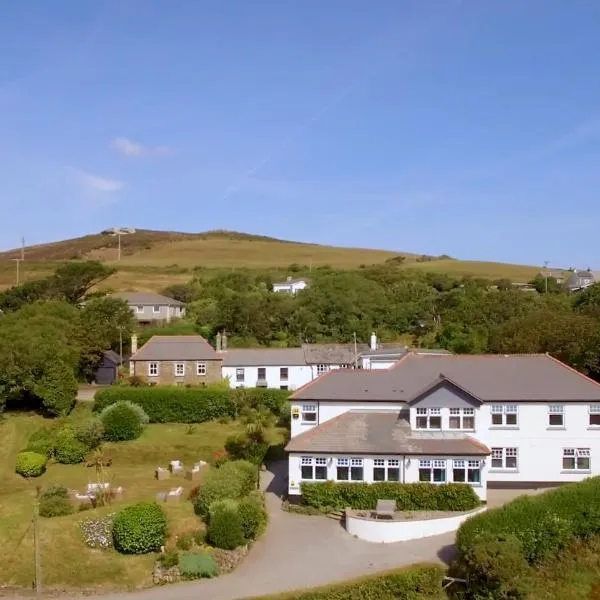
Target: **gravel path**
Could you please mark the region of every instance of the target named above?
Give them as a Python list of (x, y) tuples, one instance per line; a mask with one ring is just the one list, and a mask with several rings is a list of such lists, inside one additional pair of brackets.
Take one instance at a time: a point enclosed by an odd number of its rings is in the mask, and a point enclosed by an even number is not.
[(267, 532), (252, 548), (247, 558), (233, 573), (209, 580), (153, 588), (139, 592), (114, 594), (102, 596), (103, 600), (233, 600), (321, 585), (383, 570), (419, 562), (446, 562), (452, 555), (453, 533), (414, 541), (391, 544), (374, 544), (355, 539), (346, 533), (337, 521), (323, 517), (298, 515), (281, 511), (279, 494), (285, 489), (286, 461), (271, 465), (270, 471), (262, 472), (261, 485), (266, 491), (266, 499), (270, 520)]

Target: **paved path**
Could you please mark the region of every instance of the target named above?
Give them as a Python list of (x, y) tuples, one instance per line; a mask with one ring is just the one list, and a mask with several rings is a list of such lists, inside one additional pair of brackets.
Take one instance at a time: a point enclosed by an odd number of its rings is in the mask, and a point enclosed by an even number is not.
[(233, 573), (209, 580), (157, 587), (134, 593), (125, 593), (102, 596), (103, 600), (231, 600), (316, 586), (418, 562), (445, 562), (452, 556), (453, 533), (415, 541), (390, 544), (375, 544), (358, 540), (347, 534), (338, 522), (324, 517), (298, 515), (281, 511), (280, 495), (285, 487), (286, 462), (273, 464), (269, 471), (262, 473), (261, 485), (266, 491), (266, 501), (270, 519), (267, 532), (252, 548), (247, 558)]

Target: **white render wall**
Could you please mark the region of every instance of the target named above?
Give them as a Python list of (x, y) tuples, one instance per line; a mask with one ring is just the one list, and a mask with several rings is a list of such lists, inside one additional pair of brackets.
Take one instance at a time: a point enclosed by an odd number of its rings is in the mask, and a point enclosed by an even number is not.
[(361, 367), (366, 370), (388, 369), (395, 365), (400, 358), (388, 358), (379, 360), (375, 357), (371, 358), (367, 356), (363, 356), (365, 357), (361, 357)]
[[(267, 387), (279, 389), (282, 386), (287, 385), (289, 390), (295, 390), (312, 380), (312, 370), (310, 366), (302, 365), (288, 366), (283, 365), (279, 366), (265, 366), (266, 374)], [(229, 378), (229, 387), (236, 388), (243, 385), (245, 387), (255, 387), (258, 379), (258, 366), (242, 367), (222, 366), (222, 378)], [(239, 368), (244, 368), (244, 382), (238, 382), (236, 379), (236, 370)], [(288, 377), (287, 381), (280, 378), (280, 368), (288, 368)]]
[(458, 456), (454, 457), (422, 456), (375, 455), (371, 456), (330, 454), (290, 453), (288, 471), (288, 494), (293, 497), (301, 494), (301, 456), (327, 457), (327, 480), (336, 481), (336, 461), (337, 457), (348, 458), (363, 458), (363, 474), (365, 483), (374, 483), (373, 473), (374, 459), (379, 458), (400, 458), (400, 482), (407, 483), (419, 483), (419, 460), (446, 458), (447, 464), (447, 482), (452, 482), (452, 460), (471, 460), (478, 459), (483, 460), (481, 471), (481, 484), (473, 485), (474, 490), (482, 501), (486, 501), (486, 488), (488, 459), (481, 457)]

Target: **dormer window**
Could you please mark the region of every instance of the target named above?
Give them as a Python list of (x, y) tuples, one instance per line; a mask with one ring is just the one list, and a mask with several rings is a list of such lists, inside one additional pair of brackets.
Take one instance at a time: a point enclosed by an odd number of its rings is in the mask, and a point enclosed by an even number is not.
[(441, 430), (441, 408), (416, 408), (416, 429), (432, 429)]

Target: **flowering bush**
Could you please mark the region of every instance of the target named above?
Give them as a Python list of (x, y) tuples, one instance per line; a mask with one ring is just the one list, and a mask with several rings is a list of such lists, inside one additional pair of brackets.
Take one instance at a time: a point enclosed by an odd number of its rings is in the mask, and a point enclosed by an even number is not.
[(86, 545), (92, 548), (103, 549), (107, 549), (113, 546), (113, 529), (115, 514), (114, 512), (103, 517), (94, 519), (87, 519), (81, 522), (80, 526)]

